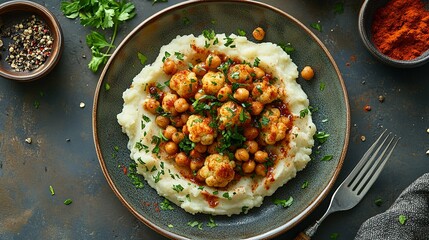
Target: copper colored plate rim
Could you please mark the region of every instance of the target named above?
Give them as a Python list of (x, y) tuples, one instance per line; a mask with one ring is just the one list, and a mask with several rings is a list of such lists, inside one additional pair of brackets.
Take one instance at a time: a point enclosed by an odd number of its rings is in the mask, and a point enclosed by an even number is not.
[[(339, 160), (332, 177), (328, 183), (326, 188), (320, 193), (314, 201), (310, 203), (306, 209), (287, 223), (278, 228), (250, 238), (251, 239), (271, 238), (280, 235), (293, 227), (301, 221), (315, 209), (327, 195), (332, 188), (338, 176), (343, 164), (346, 154), (349, 142), (350, 126), (350, 111), (348, 97), (344, 81), (338, 68), (333, 58), (327, 49), (323, 44), (306, 26), (290, 15), (275, 7), (264, 3), (249, 0), (244, 2), (254, 4), (274, 11), (288, 18), (301, 27), (323, 50), (334, 67), (340, 83), (344, 97), (344, 102), (346, 110), (346, 130), (344, 138), (344, 142)], [(103, 81), (109, 65), (116, 56), (117, 51), (123, 47), (133, 36), (138, 31), (145, 25), (153, 21), (172, 10), (178, 8), (197, 4), (200, 2), (214, 2), (214, 0), (198, 0), (194, 1), (190, 1), (177, 4), (163, 10), (148, 18), (131, 31), (119, 45), (107, 63), (101, 74), (96, 87), (93, 104), (92, 120), (93, 134), (94, 142), (98, 159), (104, 175), (109, 185), (125, 207), (135, 216), (153, 230), (164, 236), (176, 239), (189, 239), (187, 238), (165, 230), (150, 221), (140, 214), (126, 201), (124, 197), (117, 188), (113, 180), (109, 174), (98, 142), (97, 121), (97, 110), (99, 94), (102, 88)], [(215, 2), (235, 2), (239, 3), (244, 1), (236, 0), (227, 1), (224, 0)]]

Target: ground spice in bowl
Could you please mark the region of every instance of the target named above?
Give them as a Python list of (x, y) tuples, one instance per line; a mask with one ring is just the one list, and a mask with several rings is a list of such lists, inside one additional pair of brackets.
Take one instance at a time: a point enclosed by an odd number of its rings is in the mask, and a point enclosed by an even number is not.
[(36, 69), (44, 63), (51, 54), (54, 39), (50, 31), (45, 22), (34, 15), (29, 16), (18, 23), (11, 26), (1, 28), (1, 37), (9, 40), (8, 46), (4, 46), (8, 54), (5, 59), (5, 60), (10, 66), (13, 71), (21, 72), (24, 71), (31, 71)]
[(394, 59), (401, 60), (411, 60), (420, 56), (429, 49), (429, 11), (425, 8), (425, 4), (420, 0), (391, 0), (383, 7), (378, 9), (375, 14), (371, 29), (373, 42), (380, 52)]

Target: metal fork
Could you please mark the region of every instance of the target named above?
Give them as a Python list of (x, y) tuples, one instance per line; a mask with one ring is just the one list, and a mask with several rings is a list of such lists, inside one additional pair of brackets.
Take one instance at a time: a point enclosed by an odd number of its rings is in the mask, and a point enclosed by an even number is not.
[(325, 214), (314, 224), (298, 235), (294, 240), (309, 240), (315, 233), (317, 229), (324, 219), (330, 214), (334, 212), (348, 210), (352, 208), (358, 204), (368, 191), (378, 177), (388, 159), (391, 155), (396, 145), (400, 139), (400, 137), (394, 136), (390, 133), (382, 139), (387, 130), (385, 130), (367, 151), (352, 171), (336, 190), (333, 195), (329, 206)]

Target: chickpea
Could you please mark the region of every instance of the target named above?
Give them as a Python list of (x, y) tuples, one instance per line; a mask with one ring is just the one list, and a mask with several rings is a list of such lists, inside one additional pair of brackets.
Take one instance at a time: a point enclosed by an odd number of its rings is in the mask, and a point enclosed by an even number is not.
[(172, 141), (176, 143), (177, 144), (178, 144), (184, 139), (185, 135), (181, 132), (175, 132), (172, 136)]
[(188, 126), (186, 125), (185, 124), (182, 128), (182, 132), (187, 135), (191, 134), (190, 133), (188, 129)]
[(264, 75), (265, 77), (265, 72), (260, 68), (258, 67), (254, 67), (253, 69), (255, 74), (255, 78), (257, 79), (261, 79)]
[(211, 154), (213, 154), (218, 153), (217, 149), (219, 145), (217, 142), (214, 143), (208, 146), (207, 152)]
[(229, 99), (229, 95), (233, 94), (232, 93), (232, 91), (231, 87), (227, 86), (223, 86), (225, 87), (222, 87), (219, 91), (217, 95), (218, 100), (222, 102), (224, 102), (228, 100)]
[(242, 164), (242, 169), (244, 173), (252, 173), (254, 170), (256, 165), (255, 161), (251, 160), (247, 161)]
[(190, 115), (186, 113), (183, 113), (180, 117), (181, 121), (184, 123), (186, 123), (187, 122)]
[(265, 36), (265, 31), (260, 27), (258, 27), (254, 29), (252, 33), (253, 37), (257, 40), (259, 41), (263, 40)]
[(177, 154), (175, 158), (175, 161), (178, 166), (185, 167), (189, 166), (191, 161), (190, 161), (189, 157), (183, 152), (181, 152)]
[(164, 148), (167, 153), (167, 154), (172, 155), (176, 154), (179, 150), (178, 146), (175, 142), (171, 141), (170, 141), (165, 144)]
[(170, 119), (168, 117), (162, 116), (157, 116), (155, 120), (156, 124), (160, 127), (164, 129), (170, 124)]
[(177, 131), (176, 127), (172, 126), (173, 125), (168, 125), (164, 131), (163, 132), (163, 136), (168, 139), (171, 139), (173, 134), (177, 132)]
[(202, 168), (204, 164), (204, 160), (198, 159), (194, 160), (192, 160), (190, 161), (190, 165), (189, 165), (192, 171), (196, 171), (201, 168)]
[(244, 137), (248, 140), (253, 140), (257, 138), (259, 134), (259, 130), (255, 127), (248, 127), (244, 129), (244, 134), (243, 132)]
[(201, 153), (205, 153), (207, 151), (208, 147), (207, 145), (204, 145), (200, 143), (197, 143), (194, 148), (197, 152)]
[(262, 111), (264, 109), (264, 105), (261, 102), (255, 101), (251, 103), (251, 114), (254, 115), (259, 115)]
[(187, 102), (185, 98), (178, 98), (174, 103), (174, 108), (175, 108), (177, 112), (181, 113), (187, 111), (189, 107), (189, 103)]
[(200, 91), (198, 91), (195, 95), (194, 97), (196, 101), (197, 100), (204, 96), (206, 94), (204, 92)]
[(163, 70), (166, 74), (171, 75), (175, 74), (177, 71), (177, 67), (176, 63), (172, 60), (171, 59), (167, 59), (164, 61)]
[(186, 124), (185, 120), (184, 122), (181, 116), (174, 116), (176, 117), (172, 117), (171, 120), (171, 125), (173, 125), (175, 127), (179, 128), (185, 125)]
[(253, 154), (257, 152), (258, 150), (258, 143), (255, 141), (252, 140), (248, 140), (244, 142), (244, 145), (247, 151), (251, 154)]
[(208, 69), (206, 65), (205, 66), (205, 62), (200, 62), (202, 63), (199, 63), (195, 65), (194, 66), (192, 70), (196, 75), (202, 77), (200, 76), (204, 76), (207, 73)]
[(255, 173), (260, 176), (266, 176), (267, 170), (266, 166), (264, 164), (258, 163), (255, 168)]
[(220, 57), (214, 54), (209, 54), (207, 58), (206, 57), (205, 65), (210, 68), (213, 69), (215, 69), (220, 66), (221, 62), (221, 61)]
[(144, 103), (144, 108), (148, 111), (154, 114), (158, 113), (157, 112), (157, 110), (160, 106), (160, 102), (152, 98), (148, 98), (150, 99), (146, 99)]
[(249, 97), (249, 93), (250, 94), (248, 90), (244, 88), (238, 88), (235, 92), (233, 96), (235, 99), (241, 102), (242, 102), (246, 101)]
[(254, 155), (255, 161), (257, 161), (259, 163), (263, 163), (267, 161), (268, 159), (268, 153), (264, 151), (258, 150), (260, 151), (257, 151)]
[(301, 72), (301, 77), (305, 79), (306, 80), (310, 80), (314, 77), (314, 73), (313, 69), (309, 66), (305, 66)]
[(235, 156), (235, 158), (239, 161), (248, 161), (250, 156), (249, 157), (249, 152), (245, 149), (243, 148), (239, 148), (241, 149), (237, 149), (234, 156)]

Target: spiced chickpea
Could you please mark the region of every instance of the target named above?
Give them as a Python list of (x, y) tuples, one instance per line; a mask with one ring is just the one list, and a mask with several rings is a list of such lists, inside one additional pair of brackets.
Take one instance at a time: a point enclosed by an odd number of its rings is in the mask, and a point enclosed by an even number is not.
[(154, 114), (158, 113), (157, 112), (157, 110), (160, 106), (161, 105), (160, 102), (152, 98), (151, 98), (144, 100), (144, 108), (148, 111)]
[(227, 86), (223, 86), (225, 87), (222, 87), (219, 91), (217, 95), (218, 100), (222, 102), (224, 102), (228, 100), (229, 99), (229, 95), (233, 94), (232, 93), (232, 91), (231, 87)]
[(171, 75), (175, 74), (177, 71), (177, 67), (176, 63), (172, 60), (168, 58), (168, 59), (165, 60), (163, 66), (163, 70), (166, 74)]
[(186, 123), (187, 122), (190, 115), (187, 113), (182, 113), (182, 116), (181, 114), (180, 118), (183, 123)]
[(164, 129), (170, 124), (170, 119), (168, 117), (162, 116), (157, 116), (155, 119), (156, 124), (160, 127)]
[(239, 101), (242, 102), (246, 101), (249, 97), (249, 93), (250, 94), (248, 90), (244, 88), (238, 88), (233, 95), (234, 98)]
[(261, 79), (264, 75), (265, 77), (265, 73), (261, 68), (257, 67), (253, 67), (254, 72), (255, 74), (255, 78), (257, 79)]
[(244, 142), (244, 145), (247, 151), (251, 154), (253, 154), (257, 152), (258, 150), (258, 143), (256, 141), (250, 140), (248, 140)]
[(172, 155), (176, 154), (179, 150), (178, 146), (175, 142), (171, 141), (170, 141), (165, 144), (164, 148), (167, 154)]
[(248, 160), (250, 161), (243, 162), (242, 166), (240, 167), (242, 167), (242, 171), (245, 173), (252, 173), (255, 169), (256, 164), (255, 161), (252, 160)]
[(263, 40), (265, 36), (265, 31), (260, 27), (258, 27), (254, 29), (252, 33), (253, 37), (257, 40), (259, 41)]
[(251, 112), (251, 114), (254, 115), (258, 115), (263, 111), (264, 107), (264, 106), (261, 102), (257, 101), (255, 101), (251, 103), (251, 108), (250, 106)]
[(215, 54), (209, 54), (207, 58), (206, 57), (205, 65), (210, 68), (213, 69), (215, 69), (220, 66), (221, 62), (221, 60), (219, 56)]
[(267, 170), (266, 166), (264, 164), (258, 163), (257, 165), (256, 163), (255, 172), (256, 174), (260, 176), (266, 176)]
[(184, 139), (185, 135), (181, 132), (175, 132), (172, 136), (172, 141), (176, 143), (177, 144), (178, 144)]
[(305, 79), (306, 80), (310, 80), (314, 77), (314, 73), (313, 69), (309, 66), (305, 66), (301, 72), (301, 77)]
[(175, 160), (176, 164), (182, 167), (187, 167), (189, 166), (191, 161), (190, 160), (188, 156), (183, 152), (181, 152), (176, 155)]
[(206, 94), (204, 92), (200, 90), (200, 91), (197, 92), (194, 97), (195, 99), (196, 100), (197, 100), (204, 96)]
[(214, 142), (214, 143), (208, 146), (207, 152), (211, 154), (213, 154), (218, 153), (217, 149), (219, 145), (217, 142)]
[(268, 153), (264, 151), (258, 150), (260, 151), (257, 151), (254, 155), (255, 161), (257, 161), (259, 163), (263, 163), (267, 161), (268, 159)]
[(259, 134), (259, 132), (258, 128), (254, 127), (246, 127), (244, 130), (243, 134), (246, 139), (249, 140), (253, 140), (257, 138)]
[(189, 103), (187, 102), (185, 98), (178, 98), (174, 103), (174, 107), (177, 112), (181, 113), (187, 111), (189, 107)]
[(172, 126), (173, 125), (168, 125), (164, 131), (163, 132), (163, 136), (168, 139), (171, 139), (173, 134), (177, 132), (177, 131), (176, 127)]
[(239, 161), (248, 161), (250, 156), (249, 157), (249, 152), (244, 148), (239, 148), (241, 149), (237, 149), (234, 156), (235, 156), (235, 159)]
[(201, 168), (202, 168), (204, 164), (204, 160), (196, 159), (198, 160), (191, 160), (189, 165), (192, 171), (196, 171)]
[(177, 128), (183, 127), (185, 125), (186, 121), (183, 121), (182, 117), (180, 116), (176, 116), (172, 117), (170, 121), (172, 123), (170, 124)]
[(197, 152), (201, 153), (205, 153), (207, 151), (208, 147), (207, 145), (204, 145), (200, 143), (197, 143), (194, 148)]
[(205, 62), (203, 62), (196, 64), (192, 69), (192, 70), (196, 75), (202, 77), (200, 76), (204, 76), (207, 73), (208, 69), (206, 65), (205, 66)]

